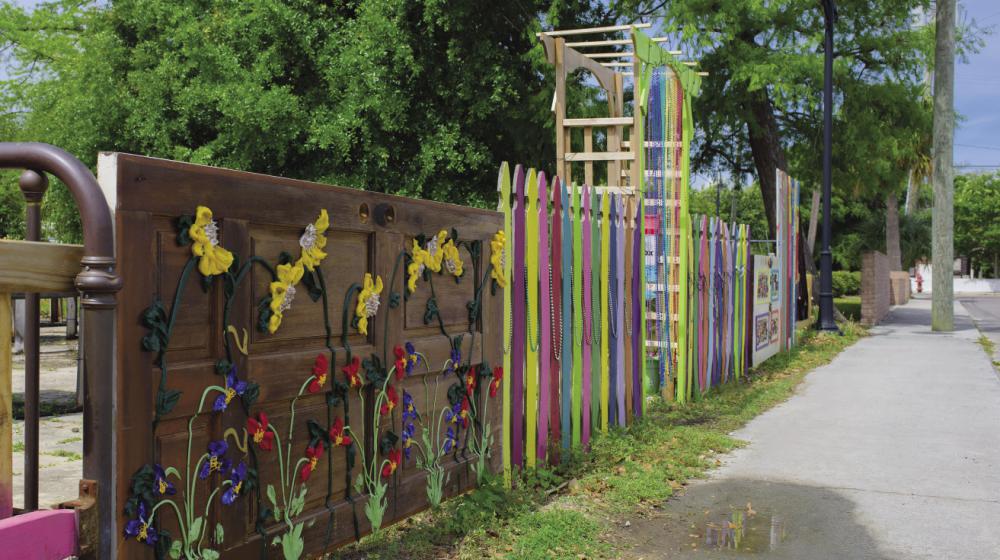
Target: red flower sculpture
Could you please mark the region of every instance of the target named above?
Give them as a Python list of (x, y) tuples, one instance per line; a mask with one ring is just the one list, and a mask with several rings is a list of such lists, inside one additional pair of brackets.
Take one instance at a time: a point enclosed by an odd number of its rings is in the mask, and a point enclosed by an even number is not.
[(322, 353), (319, 353), (316, 358), (312, 370), (313, 379), (311, 380), (307, 389), (309, 393), (316, 393), (322, 390), (326, 382), (327, 376), (329, 369), (329, 364), (326, 355)]
[(492, 379), (490, 383), (489, 390), (489, 395), (491, 398), (495, 397), (501, 385), (503, 377), (504, 372), (502, 366), (494, 366), (492, 373)]
[(350, 436), (346, 435), (344, 423), (341, 417), (337, 417), (329, 429), (329, 435), (332, 445), (337, 446), (347, 447), (352, 444), (352, 440)]
[(394, 354), (396, 358), (395, 363), (394, 374), (397, 381), (401, 381), (406, 375), (406, 352), (401, 345), (396, 345), (393, 350)]
[(391, 449), (388, 454), (386, 459), (387, 459), (382, 468), (381, 474), (383, 478), (388, 478), (395, 472), (402, 460), (401, 451), (397, 449)]
[(399, 403), (399, 398), (394, 386), (387, 386), (385, 400), (380, 409), (381, 416), (389, 415)]
[(465, 375), (465, 382), (466, 392), (468, 397), (472, 397), (476, 386), (477, 378), (477, 367), (470, 367)]
[(469, 424), (470, 414), (470, 402), (467, 396), (463, 399), (459, 416), (463, 429), (467, 429)]
[(364, 381), (360, 373), (360, 357), (355, 356), (350, 363), (342, 367), (342, 372), (344, 373), (351, 388), (360, 388), (364, 385)]
[(322, 441), (318, 441), (315, 446), (307, 447), (305, 454), (308, 460), (302, 467), (300, 473), (300, 479), (302, 482), (306, 482), (314, 470), (316, 470), (319, 459), (323, 456), (324, 449)]
[(274, 446), (274, 434), (269, 428), (268, 418), (264, 412), (259, 412), (256, 417), (250, 417), (247, 421), (247, 431), (252, 439), (262, 450), (269, 451), (273, 450)]

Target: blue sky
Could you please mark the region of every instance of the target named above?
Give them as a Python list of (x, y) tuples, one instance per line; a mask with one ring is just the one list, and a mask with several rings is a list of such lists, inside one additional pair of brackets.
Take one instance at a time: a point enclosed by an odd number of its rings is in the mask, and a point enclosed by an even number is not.
[[(956, 165), (982, 165), (1000, 168), (1000, 68), (1000, 11), (1000, 3), (996, 0), (959, 0), (966, 17), (976, 20), (980, 26), (993, 28), (993, 34), (986, 37), (986, 45), (979, 53), (970, 56), (967, 64), (959, 63), (956, 68), (955, 88), (956, 110), (965, 118), (956, 126), (954, 155)], [(961, 172), (987, 169), (982, 167), (962, 167), (957, 170)]]

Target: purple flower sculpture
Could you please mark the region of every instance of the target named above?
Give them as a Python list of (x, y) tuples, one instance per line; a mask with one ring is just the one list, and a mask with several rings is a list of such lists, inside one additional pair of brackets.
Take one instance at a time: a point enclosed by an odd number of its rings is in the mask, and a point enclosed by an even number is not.
[(216, 398), (213, 408), (216, 412), (224, 411), (233, 399), (237, 396), (242, 396), (247, 388), (247, 382), (240, 380), (237, 376), (235, 366), (232, 366), (226, 376), (224, 392)]
[(174, 485), (168, 480), (163, 467), (158, 464), (153, 464), (154, 480), (153, 484), (154, 488), (154, 492), (157, 496), (174, 495), (176, 492)]
[(231, 483), (220, 499), (224, 505), (230, 505), (239, 497), (243, 482), (245, 481), (247, 472), (247, 465), (241, 460), (236, 467), (232, 469), (230, 480)]
[(129, 520), (124, 529), (125, 538), (133, 538), (150, 546), (155, 546), (158, 539), (157, 531), (152, 525), (152, 521), (149, 516), (151, 512), (147, 513), (147, 504), (143, 501), (139, 501), (136, 518)]
[(199, 479), (205, 479), (214, 472), (224, 472), (230, 469), (231, 461), (224, 456), (228, 449), (228, 446), (224, 440), (217, 440), (209, 443), (207, 447), (208, 457), (203, 463), (199, 471)]

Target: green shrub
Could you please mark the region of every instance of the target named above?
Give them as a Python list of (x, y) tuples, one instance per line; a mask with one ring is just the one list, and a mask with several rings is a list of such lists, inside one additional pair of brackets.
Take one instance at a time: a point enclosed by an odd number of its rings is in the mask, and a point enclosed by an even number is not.
[(861, 279), (861, 272), (839, 271), (832, 272), (832, 283), (833, 293), (835, 297), (840, 297), (850, 295), (857, 295), (860, 293)]

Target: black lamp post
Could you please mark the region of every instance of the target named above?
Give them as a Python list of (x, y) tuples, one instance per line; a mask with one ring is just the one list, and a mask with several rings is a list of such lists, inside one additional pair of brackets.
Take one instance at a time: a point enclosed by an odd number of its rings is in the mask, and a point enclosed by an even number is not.
[(832, 111), (833, 97), (832, 92), (833, 70), (833, 28), (837, 13), (833, 0), (821, 0), (824, 11), (825, 22), (824, 61), (824, 88), (823, 99), (824, 121), (823, 178), (822, 193), (823, 203), (822, 246), (820, 254), (820, 292), (818, 329), (824, 331), (839, 331), (834, 318), (834, 309), (832, 287), (832, 254), (830, 248), (832, 229), (831, 202), (832, 190)]

